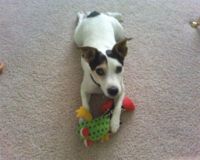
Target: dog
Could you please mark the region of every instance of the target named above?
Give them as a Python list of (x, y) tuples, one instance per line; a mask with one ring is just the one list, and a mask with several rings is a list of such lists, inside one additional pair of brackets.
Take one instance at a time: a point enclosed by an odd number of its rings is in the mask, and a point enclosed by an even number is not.
[(110, 98), (114, 99), (115, 105), (112, 116), (110, 125), (112, 133), (116, 133), (120, 126), (120, 119), (122, 102), (125, 94), (125, 90), (123, 80), (123, 71), (124, 59), (127, 55), (128, 49), (126, 43), (132, 38), (126, 38), (124, 35), (124, 31), (122, 25), (120, 24), (121, 18), (121, 14), (114, 12), (100, 13), (96, 11), (91, 12), (86, 12), (88, 13), (80, 12), (77, 14), (78, 20), (74, 35), (74, 40), (76, 44), (81, 51), (81, 63), (83, 70), (84, 74), (82, 82), (80, 91), (82, 102), (82, 106), (89, 110), (89, 101), (92, 93), (102, 93), (106, 96)]

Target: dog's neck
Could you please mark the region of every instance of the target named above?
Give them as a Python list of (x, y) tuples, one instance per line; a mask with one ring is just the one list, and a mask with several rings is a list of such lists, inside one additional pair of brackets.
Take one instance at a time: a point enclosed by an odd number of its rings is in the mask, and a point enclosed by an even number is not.
[(90, 76), (92, 80), (94, 83), (95, 84), (99, 87), (101, 87), (100, 84), (95, 81), (91, 73)]

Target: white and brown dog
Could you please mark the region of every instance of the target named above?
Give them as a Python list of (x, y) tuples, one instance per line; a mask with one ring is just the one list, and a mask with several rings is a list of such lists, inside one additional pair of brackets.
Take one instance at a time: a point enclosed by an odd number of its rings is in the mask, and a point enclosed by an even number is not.
[(114, 98), (115, 106), (111, 120), (111, 130), (114, 134), (119, 129), (120, 123), (121, 107), (125, 92), (123, 81), (123, 75), (122, 77), (123, 69), (124, 59), (127, 54), (127, 49), (126, 42), (131, 39), (125, 38), (123, 31), (123, 28), (119, 22), (121, 19), (121, 14), (112, 12), (104, 13), (100, 13), (95, 11), (86, 13), (78, 12), (78, 23), (75, 30), (74, 38), (75, 42), (82, 52), (81, 62), (84, 73), (83, 80), (81, 86), (81, 91), (82, 105), (89, 110), (89, 101), (92, 93), (104, 93), (104, 95), (110, 98)]

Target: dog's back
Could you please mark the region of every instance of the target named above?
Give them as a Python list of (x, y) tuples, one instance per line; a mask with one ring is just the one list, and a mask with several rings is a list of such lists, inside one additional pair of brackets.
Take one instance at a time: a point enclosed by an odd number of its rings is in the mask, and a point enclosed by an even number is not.
[(75, 41), (78, 46), (88, 46), (95, 47), (99, 46), (99, 47), (107, 45), (113, 46), (115, 43), (116, 42), (115, 39), (113, 27), (113, 21), (115, 21), (113, 17), (106, 15), (102, 13), (94, 12), (92, 12), (88, 15), (84, 15), (84, 17), (79, 18), (79, 22), (76, 30), (75, 37), (74, 36)]

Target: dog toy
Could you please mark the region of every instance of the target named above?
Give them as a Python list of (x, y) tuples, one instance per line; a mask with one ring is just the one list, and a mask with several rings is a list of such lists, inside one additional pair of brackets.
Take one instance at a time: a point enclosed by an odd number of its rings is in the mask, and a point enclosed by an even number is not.
[(4, 64), (0, 62), (0, 75), (2, 73), (4, 68)]
[[(77, 133), (84, 142), (84, 144), (86, 147), (91, 146), (94, 142), (101, 141), (101, 142), (108, 141), (110, 137), (110, 122), (112, 114), (112, 110), (114, 107), (114, 101), (111, 99), (110, 99), (106, 101), (101, 105), (101, 111), (103, 115), (97, 118), (93, 119), (92, 115), (91, 114), (86, 108), (82, 106), (78, 109), (76, 111), (76, 116), (77, 118), (81, 118), (82, 120), (79, 124), (77, 128)], [(123, 110), (131, 112), (132, 111), (134, 111), (135, 107), (136, 107), (134, 103), (127, 97), (125, 97), (123, 101), (122, 106)]]
[[(125, 96), (122, 103), (122, 107), (123, 111), (127, 111), (129, 112), (134, 111), (136, 106), (133, 102), (129, 97)], [(112, 99), (110, 99), (106, 101), (102, 104), (101, 108), (101, 112), (104, 113), (108, 111), (113, 108), (114, 108), (114, 100)]]
[(110, 118), (109, 114), (104, 115), (98, 118), (92, 119), (92, 115), (91, 114), (88, 110), (83, 107), (80, 107), (76, 112), (78, 118), (82, 118), (83, 120), (83, 121), (79, 123), (77, 131), (80, 136), (81, 139), (83, 140), (86, 147), (92, 145), (93, 143), (93, 142), (101, 140), (101, 141), (108, 140), (109, 138), (110, 119)]

